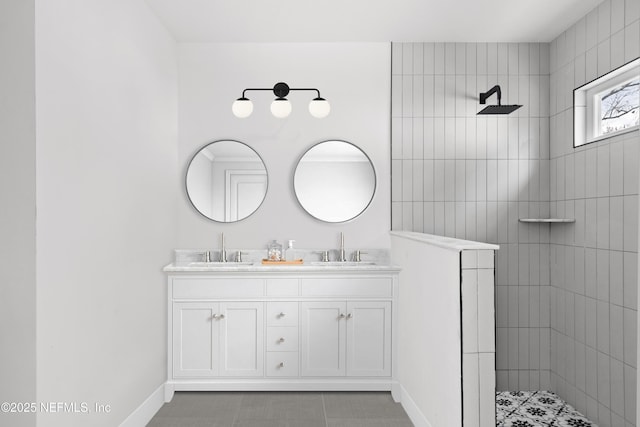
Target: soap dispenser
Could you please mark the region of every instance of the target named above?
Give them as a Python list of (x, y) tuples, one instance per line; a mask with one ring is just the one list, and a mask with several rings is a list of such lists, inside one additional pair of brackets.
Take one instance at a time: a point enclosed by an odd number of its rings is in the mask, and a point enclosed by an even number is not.
[(286, 250), (285, 251), (285, 260), (288, 261), (294, 261), (297, 259), (296, 254), (294, 247), (294, 244), (295, 240), (288, 240), (288, 245)]

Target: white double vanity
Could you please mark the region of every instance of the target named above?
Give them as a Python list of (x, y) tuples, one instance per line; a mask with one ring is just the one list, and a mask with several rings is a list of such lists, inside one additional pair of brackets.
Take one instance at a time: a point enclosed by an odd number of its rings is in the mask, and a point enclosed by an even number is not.
[[(168, 379), (165, 399), (170, 400), (175, 390), (391, 390), (393, 383), (395, 305), (398, 292), (398, 268), (389, 265), (389, 251), (368, 251), (369, 261), (363, 263), (357, 250), (357, 262), (347, 262), (343, 245), (335, 262), (321, 262), (330, 259), (327, 250), (323, 258), (314, 251), (305, 251), (305, 263), (297, 265), (262, 265), (261, 260), (272, 256), (257, 250), (232, 250), (228, 257), (223, 238), (220, 251), (210, 256), (209, 251), (176, 251), (176, 261), (164, 269), (168, 274)], [(202, 216), (216, 222), (236, 222), (253, 214), (261, 205), (267, 194), (269, 180), (266, 167), (259, 154), (247, 144), (232, 140), (218, 140), (201, 147), (188, 164), (185, 183), (189, 201)], [(376, 188), (375, 170), (370, 159), (360, 148), (346, 141), (332, 140), (313, 144), (296, 164), (292, 183), (297, 201), (308, 214), (323, 222), (344, 222), (359, 216), (370, 204)], [(273, 251), (279, 261), (282, 249)]]
[(391, 390), (392, 384), (394, 305), (398, 290), (398, 268), (368, 264), (361, 266), (291, 266), (233, 265), (227, 266), (168, 266), (169, 304), (168, 401), (174, 390)]

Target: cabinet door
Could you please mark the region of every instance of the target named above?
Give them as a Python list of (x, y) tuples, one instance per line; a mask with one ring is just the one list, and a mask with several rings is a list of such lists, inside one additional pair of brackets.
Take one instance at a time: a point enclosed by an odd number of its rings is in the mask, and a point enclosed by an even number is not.
[(347, 302), (347, 376), (391, 376), (391, 302), (386, 301), (378, 302)]
[(218, 339), (219, 305), (215, 303), (184, 302), (184, 303), (173, 303), (173, 377), (211, 377), (218, 375)]
[(220, 331), (220, 376), (241, 376), (245, 377), (262, 376), (264, 372), (264, 325), (263, 302), (221, 302), (220, 310), (224, 317), (219, 321)]
[(302, 302), (301, 307), (302, 363), (301, 376), (344, 376), (346, 372), (345, 365), (345, 342), (346, 304), (342, 302)]

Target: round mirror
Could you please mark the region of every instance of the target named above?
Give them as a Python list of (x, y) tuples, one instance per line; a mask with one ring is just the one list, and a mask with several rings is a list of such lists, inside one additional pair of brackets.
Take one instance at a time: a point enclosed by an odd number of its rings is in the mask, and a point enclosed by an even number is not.
[(322, 142), (310, 148), (299, 161), (294, 174), (294, 191), (301, 206), (312, 216), (322, 221), (336, 223), (350, 220), (361, 214), (370, 204), (374, 194), (376, 185), (375, 171), (369, 158), (363, 151), (354, 145), (344, 141), (334, 140)]
[(194, 155), (188, 166), (186, 177), (186, 189), (189, 200), (199, 213), (212, 220), (220, 222), (235, 222), (243, 219), (255, 212), (262, 203), (266, 194), (268, 183), (266, 168), (262, 160), (254, 150), (245, 144), (237, 141), (229, 140), (222, 140), (213, 142), (205, 146)]

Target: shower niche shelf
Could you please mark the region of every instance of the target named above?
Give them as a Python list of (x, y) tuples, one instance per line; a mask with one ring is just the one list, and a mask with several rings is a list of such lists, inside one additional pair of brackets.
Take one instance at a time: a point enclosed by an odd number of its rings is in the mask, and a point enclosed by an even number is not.
[(576, 221), (575, 218), (520, 218), (519, 221), (523, 223), (573, 223)]

